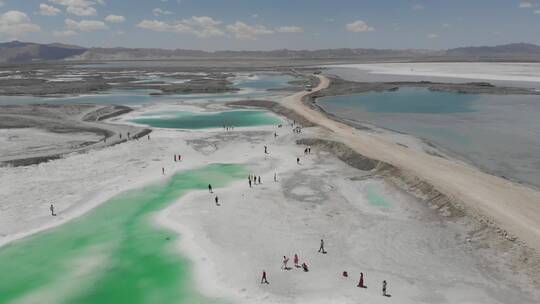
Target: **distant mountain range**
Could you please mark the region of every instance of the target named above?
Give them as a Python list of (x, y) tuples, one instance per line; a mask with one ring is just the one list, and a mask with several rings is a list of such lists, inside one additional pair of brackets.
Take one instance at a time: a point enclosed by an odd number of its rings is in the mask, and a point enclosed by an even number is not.
[(470, 56), (483, 57), (512, 56), (540, 56), (540, 46), (534, 44), (522, 43), (514, 43), (496, 46), (465, 47), (450, 49), (446, 51), (447, 55), (454, 56)]
[(149, 48), (87, 48), (78, 46), (54, 43), (55, 44), (43, 44), (15, 41), (0, 44), (0, 62), (7, 63), (20, 63), (38, 61), (63, 60), (90, 60), (94, 61), (109, 60), (133, 60), (199, 58), (236, 58), (240, 57), (259, 58), (321, 59), (389, 60), (503, 60), (540, 61), (540, 46), (526, 43), (518, 43), (495, 46), (463, 47), (445, 50), (403, 49), (380, 49), (358, 48), (354, 49), (348, 48), (312, 50), (290, 50), (286, 49), (269, 51), (223, 51), (209, 52), (198, 50), (177, 49), (173, 50)]
[(87, 51), (87, 49), (82, 47), (62, 44), (43, 44), (12, 41), (13, 42), (0, 43), (0, 62), (16, 63), (17, 62), (26, 62), (40, 60), (62, 60), (74, 56), (81, 55)]

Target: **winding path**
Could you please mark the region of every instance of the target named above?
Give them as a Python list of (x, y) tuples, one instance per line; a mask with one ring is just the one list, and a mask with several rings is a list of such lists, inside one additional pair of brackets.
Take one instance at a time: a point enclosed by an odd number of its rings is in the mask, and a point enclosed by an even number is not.
[[(332, 139), (346, 144), (357, 152), (371, 158), (389, 163), (429, 183), (442, 193), (453, 199), (463, 203), (466, 207), (480, 215), (493, 220), (497, 226), (517, 237), (540, 253), (540, 193), (534, 189), (523, 186), (493, 175), (485, 173), (474, 167), (409, 149), (388, 141), (375, 134), (356, 129), (345, 124), (332, 120), (320, 112), (311, 108), (303, 103), (303, 99), (311, 92), (300, 92), (286, 98), (282, 101), (283, 105), (303, 116), (310, 121), (330, 131)], [(314, 92), (327, 88), (331, 81), (325, 76), (317, 75), (320, 81), (319, 85), (313, 89)]]

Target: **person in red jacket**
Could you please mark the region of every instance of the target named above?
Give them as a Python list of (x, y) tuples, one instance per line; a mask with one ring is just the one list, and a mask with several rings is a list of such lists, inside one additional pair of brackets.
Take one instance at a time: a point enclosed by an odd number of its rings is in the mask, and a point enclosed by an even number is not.
[(294, 260), (294, 264), (296, 268), (300, 268), (299, 262), (299, 258), (297, 254), (295, 254), (294, 257), (293, 262)]

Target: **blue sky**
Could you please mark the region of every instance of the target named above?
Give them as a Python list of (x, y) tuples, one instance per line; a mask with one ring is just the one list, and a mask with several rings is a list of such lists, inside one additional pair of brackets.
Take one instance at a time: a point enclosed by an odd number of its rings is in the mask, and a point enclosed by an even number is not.
[(342, 47), (401, 48), (425, 48), (436, 49), (475, 45), (490, 45), (518, 42), (540, 43), (540, 1), (488, 0), (417, 1), (401, 0), (335, 0), (331, 1), (307, 0), (0, 0), (0, 40), (5, 41), (16, 39), (25, 41), (70, 43), (86, 46), (104, 46), (175, 48), (212, 50), (239, 49), (249, 50), (338, 48)]

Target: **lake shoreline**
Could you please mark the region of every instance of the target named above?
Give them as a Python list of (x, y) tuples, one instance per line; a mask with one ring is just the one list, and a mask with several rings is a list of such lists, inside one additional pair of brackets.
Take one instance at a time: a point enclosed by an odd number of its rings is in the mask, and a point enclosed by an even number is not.
[[(164, 183), (173, 173), (200, 167), (210, 163), (232, 163), (245, 165), (251, 173), (262, 177), (262, 182), (250, 189), (247, 179), (215, 190), (215, 194), (205, 190), (190, 192), (164, 210), (156, 213), (154, 221), (180, 234), (177, 249), (193, 262), (196, 289), (216, 301), (224, 300), (239, 303), (327, 303), (332, 300), (342, 303), (381, 302), (388, 300), (380, 295), (377, 285), (384, 279), (390, 281), (391, 291), (401, 303), (429, 302), (434, 291), (443, 299), (452, 302), (465, 299), (477, 303), (507, 302), (511, 299), (521, 299), (523, 303), (533, 303), (539, 296), (524, 272), (532, 269), (516, 272), (514, 256), (503, 256), (499, 250), (505, 246), (513, 252), (522, 252), (518, 244), (493, 235), (490, 227), (463, 225), (469, 219), (451, 211), (449, 205), (426, 205), (399, 184), (401, 174), (414, 179), (406, 170), (399, 174), (381, 161), (376, 166), (387, 171), (376, 170), (362, 157), (377, 158), (366, 153), (354, 154), (341, 147), (335, 148), (326, 140), (339, 140), (322, 121), (316, 121), (297, 135), (289, 125), (240, 128), (230, 131), (214, 129), (202, 130), (155, 129), (150, 140), (133, 141), (84, 154), (77, 154), (52, 162), (24, 168), (0, 168), (10, 182), (8, 207), (2, 225), (10, 236), (0, 238), (0, 245), (10, 238), (23, 237), (44, 229), (59, 225), (79, 216), (119, 193), (157, 182)], [(306, 273), (297, 269), (286, 271), (280, 269), (281, 256), (295, 254), (310, 265), (310, 271)], [(124, 125), (123, 120), (149, 111), (189, 109), (191, 105), (171, 104), (140, 108), (111, 122)], [(295, 113), (305, 118), (305, 112), (287, 107), (289, 101), (307, 93), (301, 92), (288, 97), (281, 103), (260, 102), (270, 108), (281, 109), (280, 115)], [(356, 287), (359, 272), (366, 273), (370, 289), (361, 290)], [(326, 240), (328, 255), (316, 253), (321, 237)], [(51, 217), (48, 212), (49, 199), (58, 207), (59, 217)], [(268, 272), (271, 285), (259, 285), (261, 270)], [(175, 154), (182, 154), (182, 162), (172, 161)], [(372, 201), (373, 193), (387, 202)], [(342, 278), (343, 270), (349, 271), (351, 278)], [(303, 153), (310, 144), (314, 154)], [(215, 205), (214, 197), (219, 196), (220, 207)], [(268, 146), (270, 153), (264, 153), (264, 146)], [(420, 182), (419, 188), (430, 187)], [(211, 107), (203, 104), (203, 112)], [(35, 200), (45, 197), (47, 201)]]
[[(457, 104), (439, 113), (439, 108), (428, 106), (421, 102), (418, 111), (406, 109), (402, 106), (388, 112), (374, 107), (373, 100), (379, 93), (382, 97), (388, 93), (388, 98), (399, 95), (398, 89), (405, 88), (405, 96), (414, 90), (430, 90), (429, 88), (400, 86), (395, 89), (380, 90), (376, 89), (347, 95), (340, 95), (315, 94), (306, 104), (319, 111), (336, 121), (347, 124), (361, 130), (369, 130), (382, 136), (397, 137), (402, 134), (403, 142), (409, 141), (405, 137), (413, 137), (423, 142), (423, 147), (419, 148), (427, 153), (442, 157), (455, 159), (476, 167), (485, 172), (516, 183), (526, 185), (539, 191), (540, 187), (534, 174), (527, 168), (534, 165), (533, 159), (522, 159), (517, 162), (515, 158), (498, 155), (487, 148), (482, 151), (479, 143), (472, 148), (436, 136), (429, 133), (415, 132), (415, 127), (447, 129), (450, 134), (461, 134), (459, 130), (449, 125), (436, 125), (432, 122), (436, 119), (445, 120), (438, 116), (447, 113), (453, 117), (455, 116), (456, 123), (465, 124), (467, 119), (473, 123), (479, 117), (485, 118), (485, 112), (477, 112), (477, 101), (470, 98), (480, 98), (480, 107), (487, 108), (486, 98), (495, 99), (495, 104), (499, 101), (506, 101), (506, 94), (484, 93), (492, 96), (484, 98), (482, 93), (463, 93), (467, 96), (449, 91), (433, 91), (429, 98), (436, 100), (447, 98), (445, 94), (458, 94), (446, 103)], [(354, 110), (346, 97), (355, 97), (362, 98), (363, 94), (367, 94), (369, 108)], [(532, 103), (531, 98), (526, 96), (534, 96), (538, 94), (520, 93), (513, 98), (521, 98), (515, 103)], [(496, 126), (484, 124), (469, 126), (477, 127), (487, 135), (494, 135), (485, 131)], [(330, 99), (345, 100), (344, 106), (335, 106), (325, 101)], [(419, 93), (411, 97), (404, 97), (409, 99), (414, 98), (424, 100), (427, 93)], [(405, 118), (399, 120), (402, 113), (410, 120), (418, 123), (404, 124)], [(483, 138), (474, 137), (471, 133), (467, 139), (474, 142)], [(531, 139), (522, 144), (534, 145), (529, 148), (534, 148), (535, 141)], [(506, 168), (498, 163), (510, 164), (514, 163), (514, 168)], [(399, 123), (392, 123), (388, 117), (394, 117)], [(372, 87), (358, 84), (362, 90)], [(503, 124), (502, 128), (511, 132), (509, 126)], [(517, 154), (519, 150), (511, 150), (506, 152)], [(500, 111), (509, 109), (503, 107)], [(491, 121), (497, 121), (496, 116)], [(488, 142), (482, 142), (490, 147)], [(378, 87), (375, 83), (373, 88)]]

